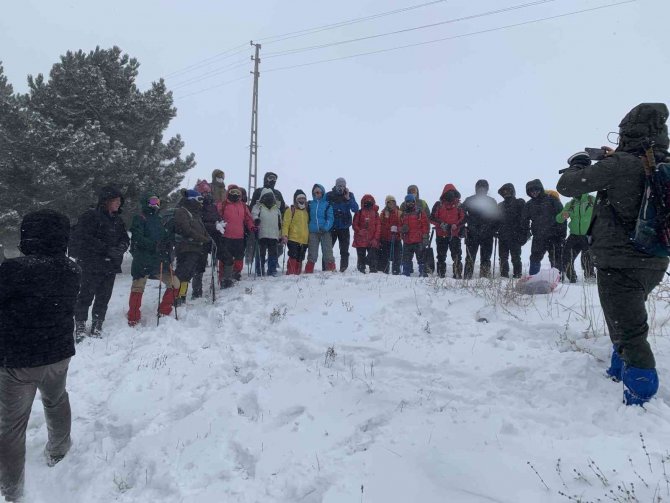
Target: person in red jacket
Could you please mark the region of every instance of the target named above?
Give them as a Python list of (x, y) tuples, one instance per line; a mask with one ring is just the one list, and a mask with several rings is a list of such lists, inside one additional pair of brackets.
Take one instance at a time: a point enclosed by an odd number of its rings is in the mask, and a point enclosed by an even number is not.
[(436, 235), (437, 255), (437, 273), (443, 279), (446, 274), (446, 252), (450, 249), (453, 262), (453, 278), (461, 280), (463, 271), (461, 237), (465, 215), (460, 203), (460, 194), (453, 184), (446, 184), (439, 201), (434, 204), (431, 213), (431, 222), (434, 226)]
[(380, 215), (380, 223), (381, 227), (380, 242), (377, 265), (378, 270), (388, 274), (389, 272), (389, 263), (391, 263), (391, 270), (393, 275), (398, 275), (400, 272), (400, 267), (402, 247), (400, 232), (401, 222), (401, 213), (393, 196), (390, 195), (385, 198), (385, 206)]
[(228, 188), (227, 198), (224, 202), (216, 203), (219, 213), (225, 224), (225, 228), (221, 242), (223, 261), (223, 271), (221, 281), (221, 288), (229, 288), (233, 286), (233, 273), (239, 279), (243, 268), (244, 252), (244, 238), (245, 228), (251, 232), (256, 230), (249, 208), (241, 199), (242, 193), (239, 187), (231, 184)]
[(405, 196), (405, 208), (401, 217), (401, 230), (403, 242), (402, 265), (403, 271), (403, 275), (410, 276), (413, 257), (416, 255), (420, 277), (427, 277), (424, 262), (424, 250), (428, 247), (429, 241), (429, 218), (422, 208), (418, 208), (416, 202), (416, 197), (413, 193)]
[(368, 264), (370, 273), (375, 273), (378, 271), (377, 264), (377, 256), (380, 243), (381, 225), (380, 218), (378, 213), (379, 209), (372, 195), (366, 193), (361, 200), (361, 209), (355, 213), (353, 220), (354, 237), (353, 246), (357, 251), (358, 258), (357, 267), (360, 272), (365, 273)]

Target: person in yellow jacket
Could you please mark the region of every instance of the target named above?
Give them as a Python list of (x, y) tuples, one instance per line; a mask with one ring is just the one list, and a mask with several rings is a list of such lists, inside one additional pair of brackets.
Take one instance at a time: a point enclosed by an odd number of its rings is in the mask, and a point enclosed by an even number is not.
[(307, 206), (307, 197), (303, 190), (298, 189), (294, 194), (294, 204), (287, 208), (284, 214), (282, 228), (282, 242), (287, 245), (289, 257), (286, 272), (287, 275), (293, 274), (297, 275), (302, 272), (302, 264), (306, 254), (308, 246), (309, 230), (308, 226), (309, 220), (309, 212)]

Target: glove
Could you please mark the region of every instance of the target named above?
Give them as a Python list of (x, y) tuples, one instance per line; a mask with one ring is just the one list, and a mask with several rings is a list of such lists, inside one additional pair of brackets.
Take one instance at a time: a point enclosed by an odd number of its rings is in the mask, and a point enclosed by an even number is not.
[(409, 231), (409, 225), (407, 224), (403, 224), (401, 228), (401, 232), (404, 233), (410, 232)]
[(122, 263), (125, 252), (125, 246), (117, 246), (115, 247), (108, 248), (107, 255), (111, 261)]
[(396, 225), (392, 225), (390, 229), (392, 233), (397, 233), (398, 231), (398, 227)]
[(286, 245), (288, 241), (288, 236), (285, 235), (281, 237), (281, 243), (284, 245)]
[(448, 231), (450, 227), (449, 224), (443, 222), (443, 223), (440, 224), (440, 229), (445, 232), (447, 232)]
[(260, 218), (256, 218), (254, 221), (254, 225), (257, 227), (259, 227), (261, 223), (261, 219)]
[(344, 198), (345, 200), (349, 200), (350, 196), (349, 190), (350, 189), (346, 188), (344, 190)]
[(371, 248), (379, 248), (379, 241), (375, 239), (374, 239), (370, 241), (370, 244)]
[(226, 234), (225, 233), (225, 229), (227, 224), (225, 221), (221, 220), (216, 223), (216, 228), (218, 232), (222, 235)]
[(459, 235), (458, 230), (458, 225), (454, 224), (452, 224), (451, 229), (451, 236), (455, 237)]
[(570, 167), (574, 167), (581, 168), (586, 167), (591, 165), (591, 160), (589, 156), (586, 152), (582, 151), (576, 153), (569, 157), (567, 161)]
[(429, 237), (427, 234), (422, 237), (422, 247), (424, 248), (428, 248), (429, 246)]

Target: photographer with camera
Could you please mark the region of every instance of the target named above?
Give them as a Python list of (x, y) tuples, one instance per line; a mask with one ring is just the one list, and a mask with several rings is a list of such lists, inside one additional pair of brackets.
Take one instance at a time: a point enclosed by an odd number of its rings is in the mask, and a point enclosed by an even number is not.
[(669, 111), (663, 103), (643, 103), (632, 109), (619, 124), (619, 143), (616, 151), (604, 146), (604, 158), (591, 166), (587, 152), (581, 152), (570, 157), (570, 166), (559, 179), (557, 187), (561, 194), (573, 197), (593, 191), (598, 191), (590, 229), (592, 259), (596, 268), (599, 297), (613, 345), (613, 352), (607, 374), (615, 381), (622, 380), (624, 385), (624, 402), (629, 405), (642, 405), (655, 395), (659, 386), (654, 356), (647, 339), (648, 328), (645, 302), (649, 294), (661, 281), (669, 263), (668, 258), (650, 255), (637, 249), (630, 238), (636, 226), (645, 188), (645, 166), (642, 160), (647, 146), (652, 145), (656, 162), (668, 159), (669, 138), (666, 123)]
[(333, 248), (339, 240), (340, 260), (340, 272), (344, 272), (348, 267), (349, 259), (350, 235), (350, 231), (353, 221), (352, 215), (359, 211), (359, 206), (353, 193), (349, 191), (345, 178), (340, 177), (336, 179), (335, 185), (331, 191), (326, 194), (326, 199), (333, 209), (334, 219), (334, 223), (331, 230), (331, 239)]

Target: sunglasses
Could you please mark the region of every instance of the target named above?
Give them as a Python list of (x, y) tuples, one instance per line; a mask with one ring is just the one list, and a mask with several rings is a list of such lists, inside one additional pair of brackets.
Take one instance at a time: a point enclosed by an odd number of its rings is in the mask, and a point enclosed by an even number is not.
[(199, 195), (200, 196), (190, 197), (187, 199), (192, 200), (199, 202), (197, 203), (202, 203), (204, 200), (203, 196)]
[(234, 195), (241, 196), (241, 191), (237, 189), (233, 189), (229, 191), (230, 196), (231, 195)]
[(151, 207), (160, 207), (160, 200), (158, 197), (154, 196), (148, 199), (148, 205)]

